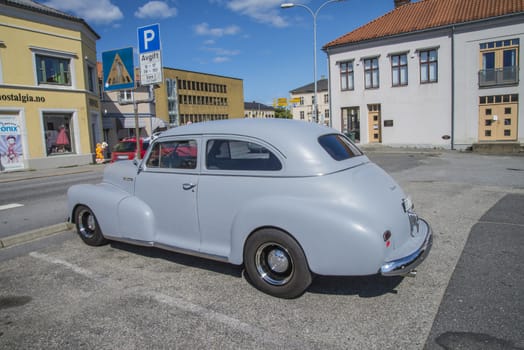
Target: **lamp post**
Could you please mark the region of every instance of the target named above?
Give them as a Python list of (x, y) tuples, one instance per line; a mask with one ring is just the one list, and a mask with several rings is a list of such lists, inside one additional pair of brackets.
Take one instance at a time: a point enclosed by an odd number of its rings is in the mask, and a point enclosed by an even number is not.
[(330, 0), (323, 3), (315, 12), (309, 7), (305, 5), (297, 3), (285, 3), (281, 4), (281, 8), (284, 9), (295, 7), (303, 7), (312, 15), (313, 19), (313, 39), (314, 61), (314, 102), (313, 111), (314, 115), (313, 118), (314, 122), (318, 123), (318, 102), (317, 79), (317, 35), (316, 24), (317, 16), (320, 10), (329, 3), (345, 1), (346, 0)]

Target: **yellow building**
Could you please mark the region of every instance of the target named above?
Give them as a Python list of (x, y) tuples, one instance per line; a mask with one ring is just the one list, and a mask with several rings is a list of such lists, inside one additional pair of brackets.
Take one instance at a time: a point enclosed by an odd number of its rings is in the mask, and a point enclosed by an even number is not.
[(96, 41), (101, 37), (83, 20), (28, 0), (20, 1), (5, 0), (0, 2), (0, 159), (5, 170), (51, 168), (92, 163), (95, 143), (101, 140), (101, 119), (96, 67)]
[(183, 125), (189, 122), (199, 122), (213, 120), (240, 118), (244, 117), (243, 83), (242, 79), (221, 76), (164, 67), (163, 74), (164, 83), (155, 89), (156, 115), (173, 126)]

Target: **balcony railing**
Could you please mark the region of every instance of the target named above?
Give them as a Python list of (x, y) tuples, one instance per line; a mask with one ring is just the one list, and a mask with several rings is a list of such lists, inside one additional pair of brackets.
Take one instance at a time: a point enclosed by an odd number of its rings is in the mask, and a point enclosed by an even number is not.
[(518, 66), (509, 67), (493, 69), (480, 70), (478, 74), (479, 83), (479, 87), (488, 87), (502, 85), (509, 85), (518, 83)]

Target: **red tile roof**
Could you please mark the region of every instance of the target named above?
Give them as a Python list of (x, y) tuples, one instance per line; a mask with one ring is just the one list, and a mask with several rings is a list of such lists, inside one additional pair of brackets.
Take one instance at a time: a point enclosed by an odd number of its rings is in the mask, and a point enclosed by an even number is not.
[(326, 48), (401, 34), (413, 32), (479, 20), (524, 12), (524, 0), (422, 0), (401, 6), (363, 26), (332, 41), (323, 47)]

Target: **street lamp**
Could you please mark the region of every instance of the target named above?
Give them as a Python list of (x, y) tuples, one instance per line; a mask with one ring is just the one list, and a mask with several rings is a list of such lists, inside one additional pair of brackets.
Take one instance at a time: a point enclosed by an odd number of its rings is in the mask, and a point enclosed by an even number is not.
[(329, 3), (345, 1), (346, 0), (330, 0), (325, 2), (324, 2), (314, 13), (312, 9), (305, 5), (297, 3), (283, 3), (280, 7), (284, 9), (295, 7), (302, 7), (306, 9), (313, 17), (313, 36), (314, 58), (314, 105), (313, 109), (314, 115), (314, 121), (318, 123), (318, 102), (317, 79), (317, 43), (316, 24), (317, 16), (320, 10)]

